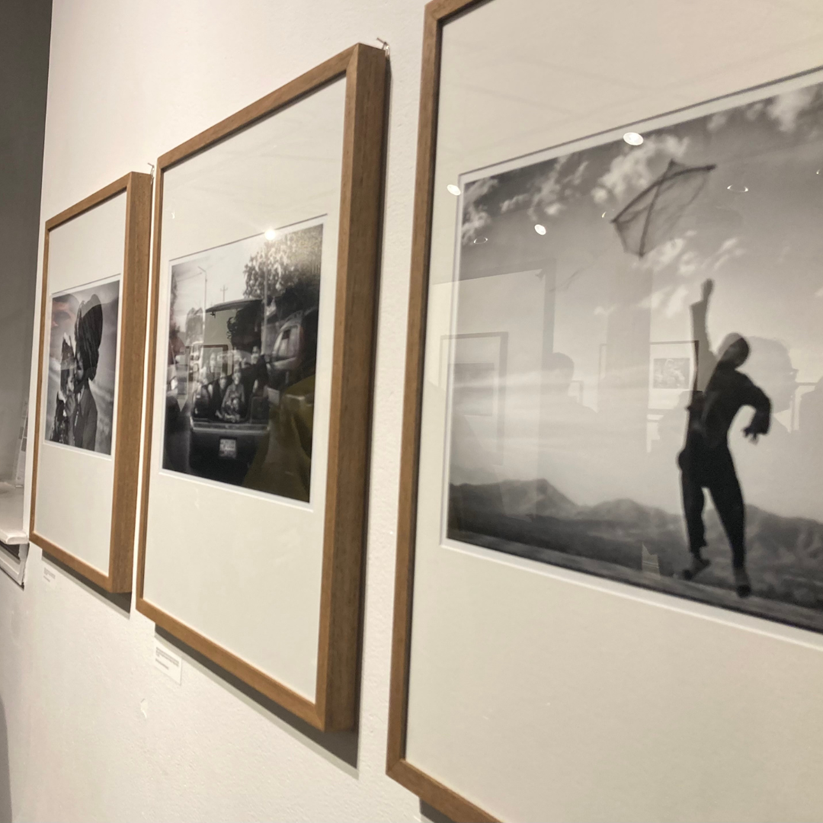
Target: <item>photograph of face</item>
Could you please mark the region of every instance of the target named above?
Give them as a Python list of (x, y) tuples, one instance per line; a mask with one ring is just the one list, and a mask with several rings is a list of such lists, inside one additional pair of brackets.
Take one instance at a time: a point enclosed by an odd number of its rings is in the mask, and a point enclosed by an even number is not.
[[(450, 357), (445, 538), (619, 580), (823, 631), (823, 499), (818, 488), (823, 442), (823, 273), (819, 264), (823, 250), (823, 86), (795, 84), (744, 104), (715, 104), (707, 113), (655, 128), (632, 127), (632, 132), (502, 163), (459, 177), (456, 299), (450, 336), (506, 335), (506, 374), (461, 364), (456, 343)], [(502, 398), (499, 432), (486, 429), (477, 413)]]
[(46, 441), (107, 455), (111, 455), (114, 399), (115, 394), (120, 292), (120, 279), (107, 281), (52, 296), (49, 344), (49, 366), (45, 436)]
[(170, 302), (163, 465), (164, 469), (309, 503), (323, 226), (316, 220), (240, 240), (171, 262)]

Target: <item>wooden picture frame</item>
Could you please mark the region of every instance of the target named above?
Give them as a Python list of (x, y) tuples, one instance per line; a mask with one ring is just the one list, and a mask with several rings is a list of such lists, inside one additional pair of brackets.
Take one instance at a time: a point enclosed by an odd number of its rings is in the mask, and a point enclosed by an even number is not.
[[(380, 49), (358, 43), (158, 158), (152, 276), (153, 286), (147, 407), (149, 411), (144, 448), (141, 525), (138, 542), (137, 609), (164, 629), (257, 691), (321, 731), (351, 730), (356, 721), (361, 582), (367, 484), (375, 306), (378, 268), (382, 187), (386, 76), (386, 53)], [(306, 698), (241, 657), (168, 614), (144, 596), (151, 463), (152, 419), (158, 327), (158, 288), (161, 254), (161, 221), (165, 172), (179, 163), (340, 79), (345, 78), (344, 142), (333, 344), (331, 407), (323, 541), (320, 622), (315, 702)]]
[(387, 774), (429, 804), (455, 821), (473, 821), (494, 823), (495, 818), (462, 796), (414, 766), (405, 758), (414, 568), (415, 529), (425, 337), (437, 125), (442, 26), (449, 20), (486, 0), (434, 0), (425, 6), (421, 89), (418, 134), (411, 274), (408, 321), (399, 503), (387, 762)]
[[(89, 581), (110, 593), (128, 593), (132, 590), (134, 537), (137, 512), (138, 476), (148, 286), (152, 178), (150, 174), (131, 172), (46, 221), (45, 232), (37, 379), (37, 393), (33, 453), (32, 495), (30, 518), (30, 539), (49, 554)], [(43, 404), (42, 389), (49, 292), (49, 241), (52, 232), (121, 194), (126, 196), (125, 243), (121, 291), (119, 372), (117, 376), (117, 436), (113, 451), (114, 463), (114, 481), (108, 570), (105, 574), (39, 533), (36, 527), (37, 490)]]
[[(447, 573), (436, 580), (439, 588), (434, 592), (430, 580), (438, 568), (430, 558), (439, 551), (438, 560), (446, 555), (434, 536), (435, 526), (428, 527), (430, 523), (443, 523), (432, 501), (440, 490), (435, 486), (435, 491), (429, 497), (426, 483), (440, 466), (430, 454), (445, 441), (432, 436), (429, 421), (437, 415), (429, 409), (436, 408), (438, 416), (443, 414), (438, 396), (437, 401), (428, 402), (437, 393), (432, 389), (432, 363), (436, 360), (432, 352), (425, 352), (434, 340), (437, 346), (437, 334), (442, 332), (446, 323), (439, 324), (440, 318), (447, 313), (442, 306), (449, 306), (446, 297), (438, 304), (437, 287), (444, 290), (453, 286), (447, 282), (445, 259), (448, 227), (445, 227), (445, 215), (450, 216), (441, 206), (447, 184), (451, 194), (464, 196), (463, 179), (456, 172), (462, 171), (454, 157), (460, 156), (459, 162), (463, 162), (463, 152), (472, 159), (465, 162), (465, 168), (473, 170), (465, 174), (471, 180), (479, 179), (481, 174), (490, 175), (502, 168), (505, 161), (499, 163), (488, 146), (491, 145), (496, 149), (501, 142), (492, 142), (501, 136), (497, 133), (473, 156), (469, 141), (465, 145), (458, 144), (453, 132), (448, 131), (454, 111), (461, 111), (456, 104), (457, 96), (464, 91), (486, 90), (472, 72), (478, 63), (456, 66), (460, 56), (464, 56), (471, 49), (472, 54), (483, 55), (477, 59), (487, 61), (489, 73), (500, 72), (501, 77), (504, 75), (498, 55), (489, 54), (482, 46), (499, 37), (513, 52), (522, 46), (519, 39), (512, 38), (511, 31), (504, 35), (491, 23), (499, 22), (508, 14), (522, 26), (525, 15), (514, 15), (510, 5), (500, 3), (496, 11), (499, 12), (495, 18), (489, 9), (497, 4), (490, 4), (487, 0), (432, 0), (425, 9), (417, 163), (402, 443), (401, 441), (401, 475), (400, 475), (396, 575), (395, 579), (395, 611), (392, 644), (392, 675), (391, 675), (389, 729), (388, 729), (387, 774), (426, 802), (455, 821), (494, 821), (497, 818), (467, 798), (483, 796), (482, 805), (491, 808), (490, 792), (486, 792), (480, 776), (488, 765), (487, 776), (497, 764), (488, 751), (477, 756), (464, 745), (451, 748), (443, 741), (456, 727), (462, 731), (465, 727), (476, 742), (485, 735), (491, 735), (492, 721), (486, 728), (478, 720), (482, 714), (485, 721), (497, 714), (501, 719), (497, 729), (511, 730), (513, 749), (522, 745), (532, 763), (540, 763), (539, 753), (528, 747), (529, 735), (517, 735), (517, 729), (530, 728), (527, 724), (539, 724), (539, 710), (529, 701), (529, 694), (534, 694), (534, 686), (527, 690), (512, 676), (512, 691), (484, 690), (484, 684), (470, 677), (480, 670), (466, 664), (481, 661), (484, 665), (492, 658), (484, 655), (482, 644), (473, 652), (471, 645), (448, 672), (454, 676), (457, 671), (470, 684), (464, 691), (455, 686), (456, 702), (450, 702), (451, 696), (442, 696), (446, 668), (443, 656), (427, 655), (429, 645), (437, 632), (450, 637), (454, 649), (457, 642), (449, 634), (451, 628), (435, 618), (460, 613), (460, 617), (465, 617), (465, 624), (475, 626), (478, 611), (464, 610), (469, 599), (461, 600), (462, 592), (453, 592), (450, 588), (455, 578), (448, 579)], [(713, 105), (718, 108), (699, 108), (703, 113), (719, 111), (720, 101), (732, 97), (741, 100), (740, 94), (752, 95), (743, 99), (752, 102), (766, 97), (763, 89), (772, 84), (769, 77), (752, 77), (762, 81), (736, 92), (739, 77), (725, 78), (726, 87), (719, 83), (701, 98), (702, 92), (692, 92), (696, 96), (693, 105), (665, 113), (674, 120), (675, 115), (679, 118), (684, 110)], [(507, 150), (509, 158), (535, 156), (549, 145), (556, 150), (581, 140), (569, 127), (566, 133), (561, 126), (554, 133), (546, 126), (547, 133), (555, 135), (539, 145), (535, 136), (531, 144), (526, 140), (516, 144), (517, 150)], [(615, 118), (614, 126), (605, 119), (611, 115), (598, 108), (598, 116), (605, 122), (592, 121), (598, 127), (580, 131), (590, 137), (613, 132), (619, 140), (623, 131), (625, 143), (630, 145), (634, 126), (645, 122), (641, 114)], [(677, 377), (672, 379), (672, 388), (676, 389), (684, 382), (691, 386), (694, 367), (685, 363), (691, 341), (681, 338), (671, 342), (686, 347), (686, 353), (676, 355), (679, 360)], [(803, 77), (819, 70), (785, 59), (782, 81), (803, 82)], [(515, 653), (527, 658), (534, 671), (543, 671), (534, 666), (539, 647), (531, 634), (528, 642), (522, 636), (514, 643)], [(506, 804), (507, 788), (510, 791), (509, 800), (520, 795), (507, 786), (515, 769), (512, 763), (495, 788), (501, 804)], [(477, 12), (470, 23), (467, 22), (462, 41), (453, 29), (444, 38), (443, 25)], [(466, 767), (454, 781), (460, 780), (464, 794), (457, 792), (454, 785), (448, 785), (455, 773), (448, 770), (458, 758), (462, 758)], [(423, 757), (436, 762), (439, 780), (419, 766)], [(573, 644), (570, 654), (597, 655), (596, 647)], [(461, 581), (475, 603), (482, 603), (482, 594), (471, 586), (468, 579)], [(558, 803), (557, 808), (568, 808), (568, 794), (564, 794), (562, 780), (555, 775), (556, 794), (564, 795), (565, 806)], [(482, 12), (489, 12), (483, 33), (489, 32), (487, 40), (480, 36), (481, 24), (473, 25)], [(562, 661), (543, 657), (543, 666), (556, 664), (558, 670), (562, 670), (569, 657)], [(578, 730), (571, 729), (566, 739), (557, 743), (562, 756), (566, 746)], [(443, 737), (426, 737), (433, 734), (432, 729), (440, 721), (444, 730)], [(504, 99), (503, 82), (489, 91), (489, 96), (497, 94)], [(518, 716), (524, 725), (513, 727), (504, 721), (510, 717)], [(448, 93), (449, 111), (437, 109), (441, 95), (444, 102)], [(546, 227), (536, 223), (531, 226), (538, 235), (546, 234)], [(549, 789), (540, 794), (545, 804), (555, 793)], [(647, 104), (653, 113), (660, 102), (653, 97)], [(574, 577), (557, 577), (562, 580), (555, 592), (568, 581), (574, 584)], [(412, 625), (415, 594), (419, 595), (414, 627)], [(721, 187), (729, 192), (744, 191), (725, 184)], [(695, 171), (706, 171), (711, 167), (695, 164)], [(476, 696), (472, 693), (477, 682), (478, 703), (471, 705)], [(621, 739), (625, 739), (625, 728), (615, 744), (618, 751)], [(533, 108), (537, 108), (532, 97), (523, 96)], [(457, 260), (461, 246), (459, 237), (455, 244)], [(648, 377), (649, 387), (654, 388), (653, 372)], [(562, 26), (554, 34), (559, 38), (565, 34)], [(466, 636), (464, 624), (458, 637), (465, 640)], [(458, 206), (457, 231), (460, 232), (461, 219)], [(736, 629), (749, 626), (743, 622), (733, 624)], [(443, 153), (438, 157), (438, 132)], [(485, 223), (483, 234), (494, 236)], [(418, 498), (427, 502), (425, 510), (422, 503), (418, 512)], [(753, 46), (751, 64), (758, 60)], [(545, 744), (548, 734), (545, 731), (539, 740)], [(539, 7), (540, 4), (521, 4), (520, 11), (529, 5)], [(466, 98), (470, 104), (476, 102), (467, 92)], [(667, 59), (661, 59), (658, 65), (668, 66)], [(750, 592), (742, 593), (738, 590), (737, 597), (746, 597)], [(640, 806), (645, 799), (631, 798)], [(613, 798), (602, 798), (607, 807)], [(606, 628), (600, 637), (609, 639)], [(665, 102), (668, 88), (660, 95)], [(650, 666), (657, 664), (657, 659), (652, 656)], [(420, 569), (424, 569), (429, 575), (424, 579)], [(570, 631), (564, 637), (577, 639)], [(442, 611), (435, 610), (440, 604), (446, 604)], [(415, 574), (417, 570), (417, 592), (415, 592)], [(412, 639), (414, 634), (414, 656), (412, 657)], [(453, 278), (456, 281), (459, 276), (459, 267)], [(584, 790), (576, 788), (578, 798)], [(573, 71), (564, 63), (564, 71)], [(471, 770), (476, 761), (480, 768)], [(466, 566), (455, 563), (462, 571)], [(443, 90), (441, 91), (441, 59)], [(515, 192), (507, 190), (507, 198)], [(439, 569), (447, 569), (445, 561)], [(733, 29), (734, 22), (725, 23)], [(636, 132), (646, 132), (642, 126)], [(440, 534), (448, 534), (445, 527)], [(646, 122), (652, 122), (652, 117), (646, 118)], [(497, 113), (493, 110), (489, 120)], [(487, 242), (488, 238), (481, 238), (481, 242)], [(506, 271), (519, 271), (516, 267)], [(562, 674), (557, 680), (564, 682)], [(660, 659), (663, 667), (667, 661)], [(642, 141), (643, 135), (635, 134)], [(462, 604), (464, 612), (457, 607)], [(448, 645), (444, 643), (439, 652)], [(445, 461), (448, 467), (448, 452)], [(412, 681), (410, 698), (410, 676)], [(451, 725), (452, 718), (458, 719)], [(692, 621), (699, 626), (699, 620)], [(762, 51), (765, 47), (757, 44)], [(786, 54), (794, 54), (787, 49)], [(661, 76), (668, 77), (666, 71)], [(522, 614), (519, 617), (522, 626)]]

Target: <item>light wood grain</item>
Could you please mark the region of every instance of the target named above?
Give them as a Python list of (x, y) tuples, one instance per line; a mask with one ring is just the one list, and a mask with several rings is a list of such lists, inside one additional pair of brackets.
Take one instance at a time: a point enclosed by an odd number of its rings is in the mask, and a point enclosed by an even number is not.
[(406, 760), (406, 747), (410, 653), (412, 630), (412, 613), (422, 392), (431, 235), (433, 188), (435, 167), (442, 28), (444, 22), (481, 4), (485, 0), (433, 0), (425, 9), (412, 254), (409, 300), (398, 519), (392, 659), (387, 757), (387, 774), (454, 821), (495, 821), (493, 817), (451, 789), (415, 767)]
[[(46, 221), (45, 232), (38, 359), (30, 525), (30, 540), (74, 571), (110, 593), (126, 593), (131, 591), (132, 581), (134, 534), (138, 487), (139, 438), (141, 423), (144, 343), (147, 300), (151, 175), (131, 172)], [(43, 397), (43, 381), (47, 324), (49, 316), (48, 257), (50, 232), (124, 192), (126, 196), (126, 218), (123, 272), (121, 281), (120, 346), (116, 416), (118, 423), (113, 446), (114, 463), (112, 517), (108, 568), (105, 574), (39, 534), (36, 527), (37, 485), (39, 462)]]
[(118, 388), (118, 427), (114, 463), (113, 509), (109, 576), (113, 592), (128, 592), (132, 589), (133, 560), (139, 479), (140, 441), (147, 309), (152, 180), (150, 175), (131, 173), (127, 187), (126, 240), (123, 285), (121, 299), (120, 368)]
[(151, 468), (150, 456), (153, 433), (153, 413), (155, 388), (158, 321), (158, 286), (161, 244), (162, 240), (162, 207), (164, 180), (163, 168), (158, 161), (155, 171), (153, 225), (149, 310), (147, 387), (146, 385), (143, 443), (143, 460), (141, 484), (141, 504), (138, 524), (136, 586), (136, 608), (143, 613), (151, 606), (144, 599), (144, 587), (147, 531), (148, 523), (148, 498)]
[(130, 173), (118, 179), (61, 212), (46, 221), (45, 228), (48, 232), (101, 204), (126, 190), (129, 182)]
[[(351, 730), (356, 722), (362, 563), (364, 544), (374, 336), (374, 322), (383, 165), (386, 59), (383, 50), (357, 44), (158, 158), (155, 200), (155, 233), (152, 265), (153, 283), (141, 518), (138, 543), (137, 609), (216, 664), (304, 720), (323, 731)], [(145, 599), (144, 589), (150, 497), (152, 424), (158, 326), (158, 284), (162, 242), (161, 223), (164, 173), (170, 168), (346, 74), (346, 92), (334, 341), (331, 387), (330, 424), (316, 690), (316, 702), (309, 701), (237, 655), (176, 620)]]
[(400, 760), (388, 771), (388, 775), (416, 794), (424, 801), (457, 823), (499, 823), (497, 819), (436, 780), (415, 767), (405, 760)]
[(345, 125), (338, 256), (328, 464), (317, 688), (318, 711), (327, 730), (350, 729), (355, 723), (361, 591), (361, 574), (365, 526), (377, 276), (379, 261), (379, 231), (381, 208), (383, 137), (386, 65), (383, 51), (358, 44), (353, 52), (346, 94)]

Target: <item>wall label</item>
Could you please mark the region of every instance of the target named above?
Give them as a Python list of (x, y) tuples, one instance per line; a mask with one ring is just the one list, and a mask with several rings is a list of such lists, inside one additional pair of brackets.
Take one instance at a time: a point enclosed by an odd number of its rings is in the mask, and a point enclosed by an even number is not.
[(156, 667), (179, 685), (182, 683), (182, 658), (178, 655), (170, 650), (155, 639), (154, 656), (154, 665)]

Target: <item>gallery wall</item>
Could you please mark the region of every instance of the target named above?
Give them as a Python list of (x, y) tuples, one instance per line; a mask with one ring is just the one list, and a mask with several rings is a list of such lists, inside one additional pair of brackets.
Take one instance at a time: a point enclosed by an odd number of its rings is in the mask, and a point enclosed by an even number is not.
[[(0, 747), (6, 725), (13, 820), (415, 820), (421, 817), (419, 800), (384, 775), (400, 427), (423, 8), (421, 0), (314, 0), (310, 3), (240, 0), (231, 3), (196, 0), (57, 0), (54, 5), (40, 236), (42, 248), (42, 222), (130, 170), (147, 172), (160, 154), (356, 42), (388, 41), (392, 50), (391, 124), (385, 221), (376, 384), (359, 735), (321, 735), (270, 704), (259, 703), (185, 654), (181, 686), (153, 667), (155, 626), (124, 599), (106, 599), (32, 551), (24, 591), (3, 574), (0, 586)], [(0, 820), (6, 820), (2, 796), (4, 752), (0, 752)], [(44, 567), (55, 579), (44, 581)]]
[[(32, 549), (24, 591), (0, 574), (0, 820), (439, 820), (439, 815), (385, 775), (395, 541), (417, 119), (424, 0), (233, 0), (54, 0), (40, 226), (41, 264), (43, 221), (129, 171), (147, 171), (160, 154), (356, 42), (388, 41), (391, 53), (390, 111), (374, 404), (359, 723), (357, 734), (320, 734), (155, 632), (155, 624), (135, 611), (130, 597), (104, 595)], [(740, 659), (725, 659), (719, 638), (724, 619), (707, 608), (708, 618), (698, 623), (708, 646), (706, 686), (664, 714), (690, 742), (660, 764), (661, 771), (734, 775), (735, 763), (717, 763), (717, 752), (706, 753), (701, 724), (732, 729), (761, 720), (746, 713), (751, 706), (775, 705), (762, 736), (763, 751), (773, 751), (823, 727), (823, 710), (811, 708), (803, 728), (782, 723), (781, 695), (755, 680), (734, 691), (718, 672), (741, 672), (755, 649), (766, 669), (781, 675), (801, 708), (819, 706), (820, 682), (792, 680), (820, 650), (820, 643), (788, 642), (782, 628), (738, 633), (729, 642)], [(567, 696), (568, 748), (545, 758), (581, 763), (579, 809), (609, 808), (609, 785), (590, 781), (598, 766), (598, 733), (606, 727), (617, 751), (624, 732), (621, 694), (613, 696), (614, 713), (597, 717), (588, 701), (602, 682), (591, 676), (590, 691)], [(615, 642), (599, 645), (594, 633), (573, 623), (557, 646), (556, 673), (582, 661), (591, 673), (603, 659), (632, 682)], [(674, 605), (633, 644), (660, 653), (648, 671), (676, 681), (678, 648), (663, 631), (681, 614)], [(661, 733), (658, 693), (642, 726), (632, 729), (625, 750), (637, 763)], [(558, 582), (573, 611), (592, 615), (603, 605), (596, 585), (574, 588)], [(660, 814), (676, 820), (678, 809), (666, 804), (680, 791), (700, 793), (701, 785), (677, 781), (657, 787)], [(157, 642), (183, 659), (180, 684), (159, 670), (153, 661)], [(734, 819), (739, 812), (722, 792), (705, 797), (706, 818)], [(806, 790), (797, 775), (769, 771), (783, 793)], [(31, 345), (31, 317), (20, 316), (25, 346)], [(641, 718), (637, 693), (625, 695)], [(768, 27), (768, 2), (756, 4)], [(615, 809), (629, 819), (633, 809)], [(683, 681), (668, 684), (675, 694)], [(545, 309), (542, 293), (535, 310)]]

